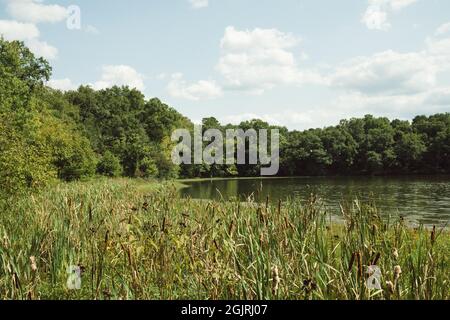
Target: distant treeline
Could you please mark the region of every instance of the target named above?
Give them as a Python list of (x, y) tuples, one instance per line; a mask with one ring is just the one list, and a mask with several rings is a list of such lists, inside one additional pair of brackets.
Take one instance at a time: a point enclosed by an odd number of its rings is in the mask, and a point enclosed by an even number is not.
[[(127, 87), (118, 87), (97, 91), (87, 86), (82, 86), (76, 91), (62, 92), (48, 88), (45, 84), (51, 76), (51, 67), (45, 59), (35, 57), (21, 42), (0, 41), (0, 195), (13, 194), (32, 188), (38, 188), (58, 179), (70, 181), (96, 175), (137, 177), (150, 178), (252, 176), (260, 175), (259, 165), (174, 165), (171, 160), (171, 154), (174, 143), (170, 138), (173, 130), (179, 128), (194, 128), (191, 121), (156, 98), (147, 100), (141, 92)], [(394, 174), (425, 173), (450, 173), (450, 113), (428, 117), (418, 116), (411, 122), (366, 116), (362, 119), (343, 120), (338, 126), (300, 132), (272, 126), (260, 120), (243, 122), (238, 126), (222, 125), (214, 118), (203, 119), (204, 130), (211, 128), (225, 130), (229, 128), (255, 129), (276, 128), (280, 130), (280, 175)]]
[[(245, 129), (266, 129), (276, 128), (280, 130), (280, 176), (329, 175), (374, 175), (397, 174), (425, 174), (450, 173), (450, 113), (432, 115), (431, 117), (417, 116), (412, 122), (399, 120), (390, 121), (386, 118), (378, 118), (368, 115), (360, 119), (342, 120), (339, 125), (320, 129), (312, 129), (304, 131), (289, 131), (285, 128), (271, 126), (260, 120), (254, 120), (241, 123), (238, 127)], [(188, 166), (183, 173), (187, 176), (228, 176), (234, 174), (240, 176), (256, 176), (260, 174), (259, 166), (240, 165), (233, 168), (229, 166)], [(204, 130), (211, 128), (220, 128), (223, 132), (227, 129), (237, 127), (230, 125), (223, 126), (214, 118), (203, 119)]]

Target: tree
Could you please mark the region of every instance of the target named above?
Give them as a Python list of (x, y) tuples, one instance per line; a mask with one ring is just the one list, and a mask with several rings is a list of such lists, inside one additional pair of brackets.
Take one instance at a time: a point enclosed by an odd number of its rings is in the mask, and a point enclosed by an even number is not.
[(26, 191), (32, 188), (38, 188), (43, 187), (54, 180), (56, 180), (57, 174), (56, 170), (52, 165), (51, 155), (46, 147), (30, 143), (20, 130), (18, 130), (14, 122), (11, 122), (9, 117), (0, 117), (0, 198), (15, 195)]
[(414, 172), (420, 170), (420, 165), (423, 156), (427, 149), (425, 144), (417, 133), (400, 133), (396, 140), (397, 140), (395, 145), (396, 159), (397, 157), (399, 171), (406, 172)]
[(331, 156), (332, 162), (329, 168), (330, 173), (335, 174), (344, 174), (350, 172), (355, 160), (358, 150), (358, 145), (354, 139), (344, 126), (339, 126), (335, 127), (330, 127), (323, 130), (320, 135), (324, 147), (328, 154)]
[(0, 183), (3, 192), (0, 196), (16, 194), (31, 189), (44, 186), (58, 178), (68, 180), (72, 180), (91, 175), (94, 171), (96, 158), (91, 148), (88, 140), (79, 133), (71, 118), (60, 112), (55, 112), (57, 106), (65, 110), (68, 105), (60, 95), (57, 100), (57, 94), (44, 86), (45, 81), (49, 79), (51, 72), (50, 66), (44, 59), (35, 57), (23, 43), (15, 41), (9, 42), (0, 39), (0, 128)]
[(36, 107), (39, 103), (36, 98), (37, 92), (42, 89), (43, 83), (49, 78), (51, 69), (45, 60), (36, 58), (22, 42), (9, 42), (0, 37), (0, 186), (2, 191), (0, 196), (11, 195), (24, 191), (29, 188), (44, 186), (55, 178), (55, 171), (51, 164), (51, 158), (47, 146), (36, 143), (33, 139), (37, 132), (35, 119)]
[(107, 150), (101, 158), (97, 166), (97, 173), (98, 173), (105, 176), (113, 177), (117, 177), (121, 175), (122, 175), (122, 166), (119, 159), (112, 153), (108, 150)]
[(327, 168), (332, 162), (332, 158), (325, 149), (319, 135), (321, 131), (317, 130), (310, 130), (302, 132), (295, 131), (288, 134), (288, 146), (282, 156), (287, 159), (288, 165), (287, 173), (290, 175), (321, 175), (325, 173)]
[(81, 178), (92, 176), (95, 172), (97, 163), (97, 158), (91, 147), (89, 140), (81, 135), (72, 124), (62, 122), (61, 120), (45, 113), (41, 113), (38, 117), (39, 127), (34, 140), (48, 150), (51, 157), (51, 162), (56, 169), (58, 178), (62, 180), (69, 181), (77, 180)]
[(441, 173), (446, 173), (450, 172), (450, 113), (446, 113), (444, 114), (437, 114), (429, 117), (421, 116), (416, 117), (413, 121), (413, 131), (421, 136), (427, 148), (423, 155), (422, 167), (426, 169), (428, 172)]
[(1, 36), (0, 41), (0, 100), (2, 103), (2, 108), (0, 111), (7, 111), (7, 109), (18, 110), (23, 108), (28, 109), (30, 100), (37, 90), (41, 89), (45, 81), (49, 80), (51, 73), (51, 68), (47, 61), (42, 58), (36, 58), (33, 54), (22, 42), (17, 41), (7, 42)]

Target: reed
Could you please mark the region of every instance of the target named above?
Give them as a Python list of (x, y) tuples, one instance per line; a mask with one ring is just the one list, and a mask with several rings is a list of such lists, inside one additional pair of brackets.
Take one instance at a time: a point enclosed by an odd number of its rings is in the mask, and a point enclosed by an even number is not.
[[(251, 199), (244, 203), (237, 201), (201, 201), (179, 198), (176, 186), (170, 182), (153, 184), (151, 188), (136, 180), (118, 179), (64, 184), (0, 204), (0, 299), (351, 299), (450, 299), (450, 236), (447, 230), (407, 227), (402, 219), (383, 219), (375, 204), (356, 201), (341, 204), (341, 224), (332, 219), (316, 195), (306, 199), (292, 199), (272, 205), (268, 199), (262, 199), (261, 203)], [(382, 290), (367, 289), (366, 283), (368, 276), (367, 267), (373, 264), (380, 266)], [(79, 266), (82, 273), (82, 285), (80, 290), (69, 290), (66, 286), (69, 266)]]

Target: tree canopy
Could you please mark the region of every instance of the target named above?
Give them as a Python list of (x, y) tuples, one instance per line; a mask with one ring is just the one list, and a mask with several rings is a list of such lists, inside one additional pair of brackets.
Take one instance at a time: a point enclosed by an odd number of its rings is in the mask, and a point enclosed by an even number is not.
[[(260, 174), (260, 165), (215, 164), (211, 165), (174, 165), (171, 160), (171, 152), (174, 145), (170, 138), (174, 129), (185, 128), (193, 132), (193, 122), (156, 98), (148, 99), (138, 90), (127, 87), (114, 87), (102, 90), (95, 90), (88, 86), (80, 86), (77, 90), (65, 92), (54, 90), (45, 85), (51, 76), (51, 68), (48, 62), (41, 58), (36, 58), (22, 42), (0, 40), (0, 183), (2, 195), (14, 194), (32, 188), (44, 186), (58, 179), (69, 181), (100, 175), (114, 177), (121, 176), (150, 178), (255, 176)], [(280, 133), (280, 176), (303, 175), (361, 175), (436, 173), (450, 173), (450, 112), (428, 116), (418, 116), (411, 121), (395, 120), (368, 115), (363, 118), (344, 119), (337, 126), (301, 131), (290, 131), (285, 127), (273, 126), (259, 119), (243, 122), (238, 125), (222, 124), (213, 117), (202, 119), (203, 129), (218, 129), (225, 135), (226, 129), (278, 129)]]

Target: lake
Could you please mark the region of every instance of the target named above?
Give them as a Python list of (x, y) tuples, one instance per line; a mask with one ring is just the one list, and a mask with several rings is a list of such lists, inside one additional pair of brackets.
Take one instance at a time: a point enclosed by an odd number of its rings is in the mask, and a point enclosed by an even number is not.
[(339, 214), (339, 203), (343, 200), (351, 200), (357, 198), (361, 200), (374, 200), (377, 206), (383, 214), (399, 215), (404, 216), (407, 221), (413, 224), (435, 225), (443, 226), (450, 222), (450, 176), (416, 176), (412, 177), (319, 177), (244, 179), (205, 180), (189, 182), (182, 182), (188, 186), (180, 191), (182, 196), (197, 199), (213, 199), (217, 200), (237, 198), (244, 200), (252, 194), (260, 199), (266, 199), (267, 195), (272, 202), (296, 197), (306, 201), (312, 192), (319, 196), (328, 210), (333, 213)]

